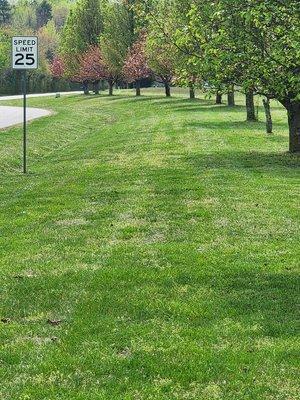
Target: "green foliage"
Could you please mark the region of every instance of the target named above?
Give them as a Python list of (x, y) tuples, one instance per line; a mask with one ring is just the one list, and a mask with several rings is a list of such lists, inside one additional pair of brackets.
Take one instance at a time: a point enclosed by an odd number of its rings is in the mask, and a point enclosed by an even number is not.
[(100, 0), (79, 0), (72, 8), (62, 33), (60, 51), (61, 55), (64, 57), (67, 77), (72, 78), (76, 73), (78, 69), (79, 57), (87, 50), (90, 45), (97, 45), (99, 41), (99, 36), (103, 30), (103, 18), (102, 5)]
[(154, 73), (156, 81), (163, 83), (171, 83), (175, 75), (176, 63), (178, 59), (177, 49), (172, 43), (167, 40), (164, 35), (161, 31), (157, 31), (153, 26), (149, 26), (148, 31), (146, 47), (146, 51), (147, 61), (149, 66)]
[(55, 55), (58, 51), (59, 43), (59, 35), (55, 27), (55, 24), (53, 20), (51, 20), (39, 30), (39, 53), (40, 67), (44, 72), (49, 73), (49, 64), (52, 62)]
[(9, 0), (0, 0), (0, 26), (3, 25), (5, 25), (9, 23), (11, 18), (11, 7), (8, 1)]
[(14, 7), (14, 10), (12, 20), (12, 27), (19, 35), (21, 31), (24, 34), (31, 34), (35, 31), (37, 26), (36, 15), (36, 3), (32, 3), (32, 1), (28, 0), (19, 0)]
[(2, 30), (0, 27), (0, 74), (2, 69), (8, 68), (10, 59), (10, 52), (11, 42), (9, 32), (6, 30)]
[(134, 38), (131, 28), (131, 14), (127, 7), (120, 3), (110, 3), (106, 8), (104, 14), (104, 28), (102, 33), (100, 36), (100, 47), (103, 58), (109, 70), (116, 78), (121, 77), (123, 65), (128, 51), (133, 42)]
[(53, 7), (53, 18), (57, 31), (60, 32), (63, 28), (66, 22), (70, 9), (70, 4), (66, 2), (59, 2), (58, 4), (54, 4)]
[[(250, 2), (246, 0), (237, 0), (233, 6), (231, 0), (208, 1), (204, 0), (195, 0), (189, 11), (189, 27), (190, 33), (186, 40), (203, 51), (206, 59), (213, 67), (215, 78), (221, 82), (228, 82), (233, 81), (247, 89), (254, 89), (267, 95), (281, 100), (287, 97), (295, 99), (300, 92), (300, 76), (299, 71), (300, 49), (300, 3), (296, 0), (289, 0), (285, 2), (264, 1)], [(195, 58), (200, 57), (200, 51), (198, 51)]]
[(100, 0), (79, 0), (72, 8), (62, 35), (61, 49), (63, 53), (72, 53), (77, 54), (86, 50), (89, 45), (94, 45), (98, 44), (99, 36), (103, 29), (103, 18), (101, 4)]

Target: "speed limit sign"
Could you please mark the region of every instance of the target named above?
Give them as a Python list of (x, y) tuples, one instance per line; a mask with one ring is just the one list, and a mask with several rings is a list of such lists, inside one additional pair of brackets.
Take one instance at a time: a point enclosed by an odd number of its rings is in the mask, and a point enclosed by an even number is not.
[(15, 69), (21, 70), (38, 69), (38, 38), (34, 36), (18, 36), (12, 38), (12, 68)]
[(22, 81), (23, 103), (23, 172), (26, 173), (27, 171), (27, 119), (26, 115), (27, 105), (27, 70), (33, 70), (38, 68), (38, 38), (34, 36), (17, 36), (12, 38), (12, 68), (15, 70), (22, 70)]

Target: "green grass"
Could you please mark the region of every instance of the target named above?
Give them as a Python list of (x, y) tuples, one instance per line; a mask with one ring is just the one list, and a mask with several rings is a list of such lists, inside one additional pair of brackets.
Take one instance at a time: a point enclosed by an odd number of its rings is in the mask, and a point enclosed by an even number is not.
[[(21, 152), (21, 126), (0, 132), (0, 318), (0, 400), (169, 400), (176, 399), (219, 400), (299, 400), (300, 388), (297, 373), (299, 349), (299, 182), (299, 157), (287, 153), (288, 143), (286, 113), (275, 103), (273, 108), (275, 135), (266, 137), (263, 122), (245, 123), (245, 109), (240, 105), (232, 109), (203, 98), (194, 102), (184, 98), (181, 92), (168, 101), (158, 91), (146, 91), (139, 100), (127, 91), (112, 97), (102, 96), (30, 99), (28, 105), (52, 109), (56, 114), (29, 124), (29, 175), (20, 174)], [(63, 320), (57, 327), (46, 322), (48, 320)]]

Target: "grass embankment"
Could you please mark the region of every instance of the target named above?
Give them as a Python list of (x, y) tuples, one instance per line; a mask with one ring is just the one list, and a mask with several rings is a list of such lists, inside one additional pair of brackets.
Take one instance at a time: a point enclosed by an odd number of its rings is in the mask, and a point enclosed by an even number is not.
[(56, 99), (29, 99), (29, 105), (55, 110), (55, 115), (31, 123), (29, 129), (29, 176), (20, 174), (21, 148), (21, 127), (0, 132), (0, 232), (0, 276), (1, 282), (0, 321), (0, 398), (6, 400), (71, 400), (179, 399), (224, 400), (299, 400), (299, 383), (297, 376), (299, 274), (299, 158), (286, 153), (288, 142), (285, 111), (274, 104), (275, 135), (266, 137), (263, 123), (246, 123), (244, 107), (220, 107), (205, 99), (192, 102), (179, 96), (169, 100), (149, 91), (146, 96), (139, 99), (124, 94), (113, 97), (78, 96)]

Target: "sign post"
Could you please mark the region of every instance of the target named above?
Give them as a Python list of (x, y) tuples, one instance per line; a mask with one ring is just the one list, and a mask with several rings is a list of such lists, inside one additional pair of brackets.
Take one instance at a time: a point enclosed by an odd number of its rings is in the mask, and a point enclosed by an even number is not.
[(23, 103), (23, 173), (26, 174), (27, 172), (27, 120), (26, 116), (27, 100), (26, 96), (27, 94), (27, 70), (38, 69), (38, 38), (34, 36), (18, 36), (12, 38), (12, 68), (16, 70), (22, 70), (22, 81)]

